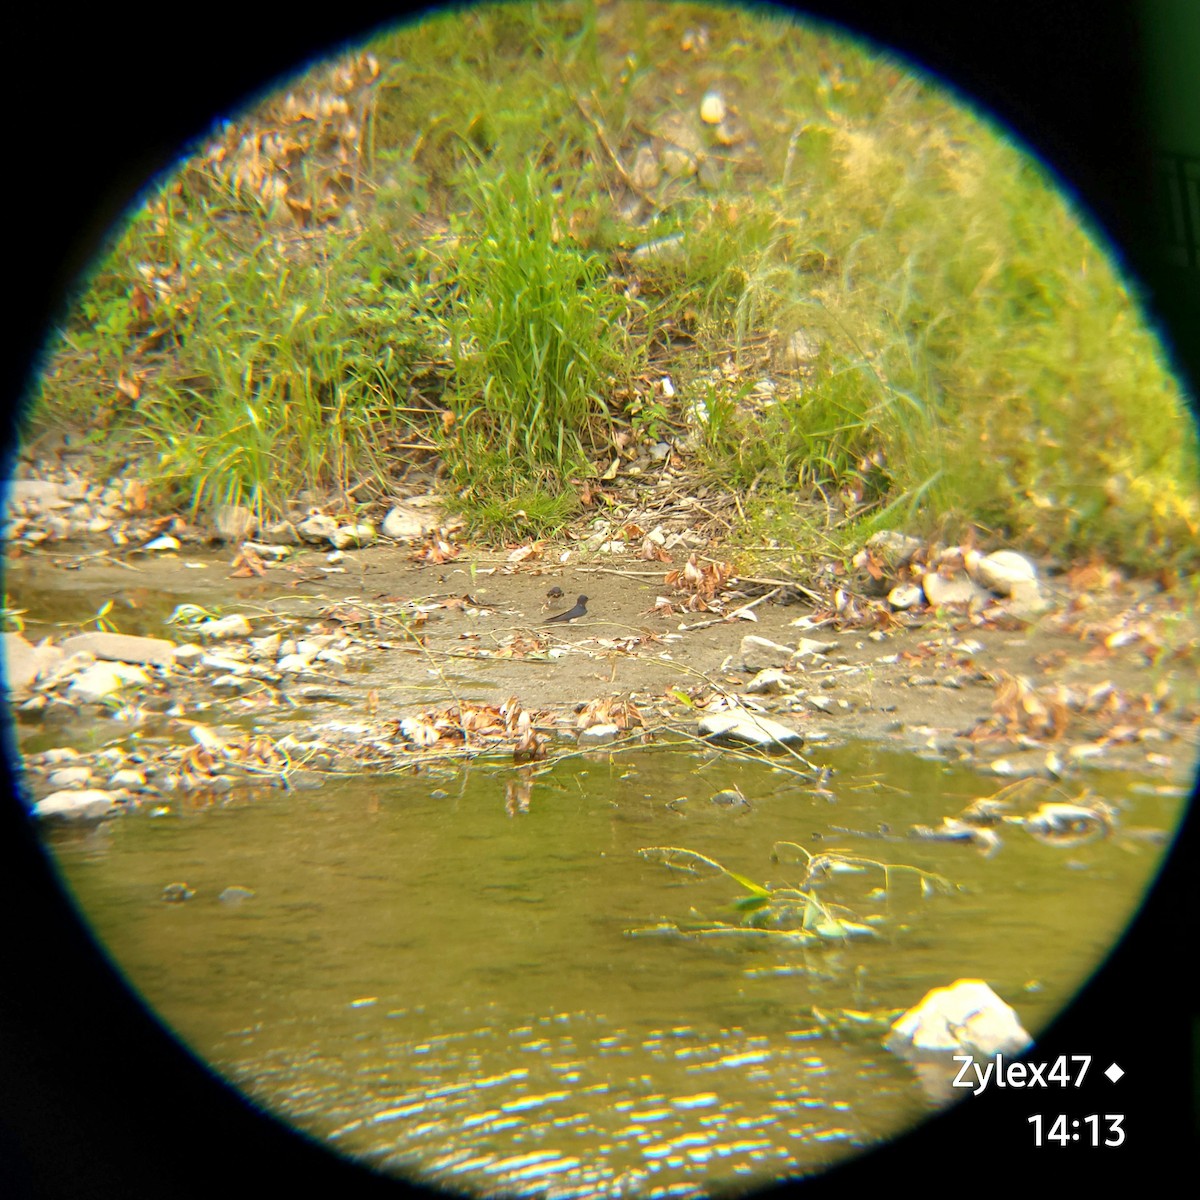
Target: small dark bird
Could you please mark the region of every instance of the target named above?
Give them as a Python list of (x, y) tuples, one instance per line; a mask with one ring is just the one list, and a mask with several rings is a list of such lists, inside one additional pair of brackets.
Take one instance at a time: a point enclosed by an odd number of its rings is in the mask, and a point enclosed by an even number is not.
[(570, 622), (587, 614), (586, 603), (589, 598), (585, 595), (580, 595), (577, 599), (576, 605), (571, 609), (548, 618), (545, 623)]

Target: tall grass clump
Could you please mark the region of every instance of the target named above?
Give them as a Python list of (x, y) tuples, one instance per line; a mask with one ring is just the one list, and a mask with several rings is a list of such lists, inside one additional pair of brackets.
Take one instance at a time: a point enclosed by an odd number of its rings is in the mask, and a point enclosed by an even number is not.
[[(102, 283), (134, 252), (144, 279), (166, 278), (149, 305), (138, 328), (105, 342), (118, 362), (136, 334), (170, 344), (170, 354), (148, 364), (136, 401), (112, 417), (122, 435), (111, 443), (131, 451), (148, 450), (148, 479), (170, 503), (209, 513), (223, 502), (245, 504), (264, 516), (283, 513), (304, 487), (346, 493), (367, 475), (386, 477), (388, 443), (404, 438), (408, 419), (402, 410), (409, 381), (431, 333), (419, 294), (403, 280), (403, 263), (381, 261), (372, 240), (364, 234), (332, 230), (316, 244), (269, 234), (259, 214), (193, 198), (194, 211), (181, 209), (170, 184), (133, 217), (96, 275)], [(111, 304), (116, 313), (130, 309), (127, 294)], [(107, 295), (107, 285), (88, 294), (92, 306)]]
[(514, 482), (544, 484), (550, 491), (588, 466), (587, 452), (607, 439), (611, 398), (619, 382), (631, 373), (635, 354), (625, 326), (632, 306), (609, 280), (604, 262), (572, 242), (562, 206), (546, 175), (534, 167), (487, 177), (476, 171), (466, 188), (470, 209), (452, 222), (455, 283), (447, 314), (453, 367), (450, 401), (454, 422), (446, 450), (456, 479), (483, 492), (506, 491)]
[(771, 272), (778, 327), (803, 331), (822, 352), (770, 423), (803, 429), (803, 438), (767, 437), (780, 481), (870, 475), (855, 532), (898, 525), (914, 531), (959, 533), (972, 524), (990, 536), (1065, 555), (1098, 552), (1133, 567), (1194, 564), (1200, 559), (1200, 455), (1186, 403), (1112, 258), (1040, 165), (966, 111), (908, 80), (896, 87), (877, 113), (854, 121), (836, 113), (807, 127), (798, 145), (810, 171), (803, 186), (778, 197), (801, 231), (801, 250), (820, 257), (821, 271)]

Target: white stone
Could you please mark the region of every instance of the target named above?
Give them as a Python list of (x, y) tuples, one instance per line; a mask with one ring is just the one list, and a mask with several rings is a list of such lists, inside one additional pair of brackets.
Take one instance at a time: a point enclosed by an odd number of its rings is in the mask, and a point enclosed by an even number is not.
[(1009, 598), (1009, 610), (1019, 616), (1032, 616), (1045, 611), (1051, 607), (1051, 602), (1042, 594), (1038, 580), (1016, 580), (1010, 585)]
[(885, 554), (899, 566), (911, 560), (921, 549), (923, 544), (919, 539), (894, 531), (878, 531), (867, 539), (866, 546)]
[(249, 640), (250, 652), (254, 657), (273, 659), (278, 655), (282, 642), (282, 635), (278, 631), (271, 634)]
[(15, 480), (10, 483), (6, 500), (11, 509), (23, 504), (33, 512), (43, 512), (67, 506), (69, 501), (62, 497), (59, 485), (53, 481), (41, 480)]
[(269, 540), (269, 544), (288, 546), (296, 545), (299, 541), (299, 537), (296, 528), (291, 522), (284, 520), (265, 527), (262, 532), (262, 536)]
[(219, 539), (230, 542), (241, 542), (254, 533), (258, 526), (258, 518), (253, 511), (241, 505), (226, 504), (218, 507), (214, 514), (214, 526)]
[(381, 526), (381, 534), (389, 539), (401, 541), (416, 540), (424, 536), (430, 527), (430, 514), (426, 514), (407, 506), (395, 506), (386, 515)]
[(752, 694), (785, 694), (794, 690), (794, 686), (791, 680), (782, 670), (774, 668), (768, 668), (758, 672), (746, 685), (745, 692)]
[(227, 741), (220, 734), (203, 725), (193, 725), (189, 730), (189, 735), (198, 745), (212, 753), (223, 755), (227, 752)]
[(917, 1051), (961, 1053), (976, 1053), (989, 1057), (999, 1053), (1018, 1054), (1032, 1044), (1032, 1039), (1020, 1024), (1014, 1009), (1004, 1002), (985, 982), (975, 979), (962, 979), (949, 986), (930, 990), (917, 1006), (907, 1012), (894, 1023), (888, 1041)]
[(338, 530), (337, 522), (332, 518), (324, 514), (317, 513), (309, 516), (296, 527), (296, 531), (301, 539), (312, 544), (319, 544), (332, 541)]
[(376, 532), (373, 526), (368, 521), (355, 524), (342, 526), (336, 529), (330, 540), (335, 547), (340, 550), (371, 545), (376, 539)]
[(143, 668), (119, 662), (95, 662), (73, 677), (68, 690), (69, 697), (84, 702), (98, 701), (130, 685), (144, 686), (150, 682), (150, 677)]
[(314, 671), (310, 658), (298, 653), (281, 655), (276, 664), (278, 670), (283, 673), (296, 674)]
[(902, 611), (913, 607), (923, 602), (925, 598), (922, 588), (916, 584), (904, 583), (892, 588), (887, 597), (889, 605), (894, 609)]
[(54, 792), (35, 804), (32, 811), (35, 817), (42, 819), (81, 820), (95, 820), (104, 817), (115, 808), (115, 800), (110, 792), (99, 790), (72, 790)]
[(603, 745), (611, 743), (621, 738), (621, 730), (616, 724), (597, 724), (580, 731), (578, 739), (580, 747)]
[(6, 683), (10, 693), (14, 698), (26, 696), (37, 680), (62, 661), (64, 656), (61, 649), (44, 644), (37, 646), (32, 645), (19, 632), (6, 632), (0, 635), (0, 675)]
[(726, 106), (720, 94), (714, 91), (710, 91), (704, 95), (701, 103), (700, 112), (701, 119), (707, 124), (717, 125), (725, 118), (727, 111)]
[(746, 635), (742, 640), (740, 650), (743, 665), (746, 670), (757, 671), (769, 668), (786, 666), (795, 652), (791, 647), (782, 645), (757, 635)]
[(924, 593), (929, 603), (935, 607), (947, 604), (981, 607), (992, 599), (990, 592), (976, 584), (969, 576), (959, 573), (949, 578), (934, 571), (924, 575), (922, 582)]
[(76, 765), (60, 767), (51, 772), (47, 781), (51, 787), (58, 789), (81, 788), (92, 780), (92, 770), (86, 765)]
[(175, 647), (172, 642), (163, 639), (100, 631), (90, 631), (65, 638), (59, 646), (66, 655), (82, 651), (92, 654), (97, 659), (144, 665), (171, 666), (175, 658)]
[(232, 614), (225, 617), (206, 621), (197, 626), (197, 633), (203, 638), (216, 640), (234, 637), (248, 637), (252, 631), (251, 626), (247, 618), (241, 614)]
[(44, 751), (40, 756), (40, 761), (47, 766), (52, 766), (68, 762), (74, 762), (80, 758), (80, 752), (71, 747), (56, 747)]
[(796, 659), (812, 656), (829, 654), (838, 647), (838, 642), (824, 642), (814, 639), (800, 638), (792, 657)]
[(109, 787), (114, 789), (121, 788), (139, 790), (145, 787), (146, 783), (145, 775), (142, 771), (134, 769), (122, 769), (113, 773), (109, 781)]
[(964, 553), (963, 562), (969, 576), (982, 586), (1001, 596), (1010, 596), (1015, 585), (1037, 583), (1038, 576), (1036, 567), (1032, 561), (1015, 551), (1001, 550), (983, 556), (973, 549)]
[(762, 716), (746, 711), (726, 711), (706, 715), (699, 722), (698, 729), (699, 735), (713, 740), (747, 744), (767, 748), (780, 745), (803, 743), (804, 737), (802, 733)]

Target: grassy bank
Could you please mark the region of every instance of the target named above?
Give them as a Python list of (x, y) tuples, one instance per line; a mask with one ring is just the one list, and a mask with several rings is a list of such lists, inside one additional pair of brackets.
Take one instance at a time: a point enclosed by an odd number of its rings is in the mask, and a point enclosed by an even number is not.
[(120, 229), (54, 341), (28, 426), (88, 425), (99, 448), (141, 455), (163, 502), (203, 511), (230, 500), (281, 513), (306, 489), (350, 508), (386, 496), (405, 472), (435, 470), (481, 535), (553, 534), (577, 515), (587, 482), (658, 438), (672, 439), (696, 482), (738, 490), (754, 533), (803, 549), (853, 544), (875, 528), (981, 537), (1067, 557), (1096, 553), (1141, 570), (1194, 568), (1200, 559), (1197, 434), (1159, 348), (1106, 252), (1036, 163), (943, 93), (862, 47), (808, 26), (710, 6), (570, 3), (479, 8), (398, 29), (220, 129)]

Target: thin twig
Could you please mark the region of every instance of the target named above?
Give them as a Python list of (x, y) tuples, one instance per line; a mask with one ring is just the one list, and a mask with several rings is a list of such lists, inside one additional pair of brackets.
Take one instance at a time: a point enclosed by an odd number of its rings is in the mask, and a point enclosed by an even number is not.
[(740, 576), (733, 576), (731, 582), (744, 583), (749, 583), (781, 589), (790, 589), (800, 592), (817, 604), (823, 605), (827, 603), (826, 598), (793, 580), (785, 580), (762, 577)]
[(689, 632), (732, 621), (742, 614), (771, 599), (782, 591), (784, 587), (780, 586), (758, 598), (722, 616), (704, 621), (691, 625), (680, 625), (678, 628), (680, 632)]
[(604, 128), (577, 94), (571, 91), (571, 97), (582, 116), (592, 128), (599, 142), (625, 185), (653, 209), (657, 210), (661, 207), (655, 197), (636, 184), (610, 143)]
[(602, 573), (616, 575), (631, 578), (647, 578), (664, 579), (666, 572), (661, 570), (653, 571), (633, 571), (607, 567), (585, 567), (581, 566), (576, 568), (577, 573)]

